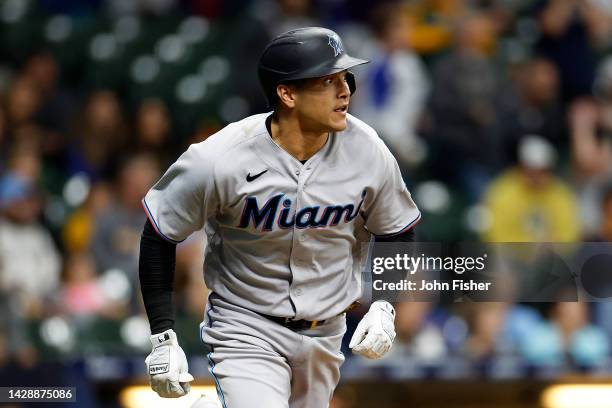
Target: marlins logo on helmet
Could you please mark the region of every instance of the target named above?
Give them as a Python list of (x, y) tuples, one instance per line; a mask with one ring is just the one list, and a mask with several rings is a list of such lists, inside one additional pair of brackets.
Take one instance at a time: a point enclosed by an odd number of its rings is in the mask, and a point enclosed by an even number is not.
[(331, 35), (328, 34), (328, 44), (334, 51), (334, 56), (336, 57), (344, 52), (344, 50), (342, 44), (340, 40), (335, 33)]

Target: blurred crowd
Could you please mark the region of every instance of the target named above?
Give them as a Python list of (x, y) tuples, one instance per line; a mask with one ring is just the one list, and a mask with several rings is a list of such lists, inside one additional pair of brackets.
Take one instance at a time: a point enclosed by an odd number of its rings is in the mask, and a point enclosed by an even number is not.
[[(612, 242), (612, 0), (421, 0), (380, 2), (337, 0), (132, 0), (48, 1), (4, 0), (0, 8), (0, 366), (32, 367), (41, 361), (66, 356), (147, 353), (148, 331), (137, 280), (139, 238), (146, 218), (139, 202), (151, 185), (189, 144), (201, 141), (228, 123), (267, 109), (256, 78), (256, 62), (265, 44), (278, 33), (300, 26), (323, 25), (339, 32), (351, 54), (372, 60), (356, 70), (358, 89), (351, 101), (351, 112), (376, 129), (399, 161), (406, 182), (423, 214), (417, 237), (423, 241), (560, 242)], [(470, 303), (442, 306), (421, 302), (399, 303), (397, 313), (398, 340), (391, 357), (372, 365), (352, 359), (346, 365), (357, 372), (385, 367), (400, 376), (428, 377), (427, 367), (446, 364), (441, 376), (460, 377), (487, 367), (487, 375), (513, 375), (518, 364), (560, 371), (611, 372), (612, 327), (606, 303), (553, 302), (546, 304)], [(180, 332), (184, 326), (187, 349), (198, 356), (197, 322), (201, 320), (207, 293), (202, 278), (203, 236), (200, 232), (178, 246), (175, 300)], [(349, 316), (353, 324), (362, 309)]]

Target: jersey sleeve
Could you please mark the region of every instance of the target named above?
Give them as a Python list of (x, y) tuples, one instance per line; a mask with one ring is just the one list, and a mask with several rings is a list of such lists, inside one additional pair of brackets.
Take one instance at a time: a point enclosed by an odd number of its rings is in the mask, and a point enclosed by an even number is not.
[(192, 145), (164, 174), (158, 182), (151, 188), (142, 201), (143, 206), (149, 218), (157, 233), (166, 240), (176, 243), (184, 240), (192, 233), (202, 228), (206, 220), (215, 214), (219, 206), (219, 202), (214, 175), (214, 167), (212, 161), (199, 151), (198, 145)]
[(385, 146), (382, 159), (383, 161), (382, 170), (378, 176), (380, 188), (375, 193), (375, 197), (365, 209), (366, 228), (372, 233), (377, 236), (391, 236), (402, 233), (410, 229), (420, 221), (421, 215), (408, 190), (404, 182), (397, 161)]

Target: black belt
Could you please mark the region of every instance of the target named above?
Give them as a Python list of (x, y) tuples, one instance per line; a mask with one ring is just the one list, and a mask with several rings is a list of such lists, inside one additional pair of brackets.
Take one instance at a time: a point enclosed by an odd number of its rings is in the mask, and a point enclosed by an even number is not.
[[(326, 323), (331, 319), (308, 321), (310, 320), (295, 320), (292, 318), (273, 316), (263, 314), (261, 315), (293, 331), (300, 331), (304, 330), (313, 329)], [(351, 310), (352, 310), (360, 304), (359, 302), (353, 302), (351, 305), (335, 316), (339, 316)]]

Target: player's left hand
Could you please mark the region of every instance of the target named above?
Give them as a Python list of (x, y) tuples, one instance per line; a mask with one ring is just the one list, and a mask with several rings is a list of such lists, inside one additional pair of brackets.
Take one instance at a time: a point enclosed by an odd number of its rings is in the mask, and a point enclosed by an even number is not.
[(162, 333), (156, 334), (151, 336), (151, 342), (153, 347), (152, 351), (147, 357), (145, 361), (149, 375), (149, 380), (151, 387), (160, 397), (169, 398), (177, 398), (186, 395), (190, 390), (190, 382), (194, 380), (193, 376), (188, 373), (188, 363), (184, 352), (179, 345), (175, 332), (171, 329)]
[(390, 349), (396, 334), (394, 328), (395, 311), (392, 305), (385, 301), (377, 301), (371, 304), (369, 311), (364, 316), (358, 325), (349, 344), (349, 348), (355, 353), (371, 359), (378, 359), (385, 355)]

